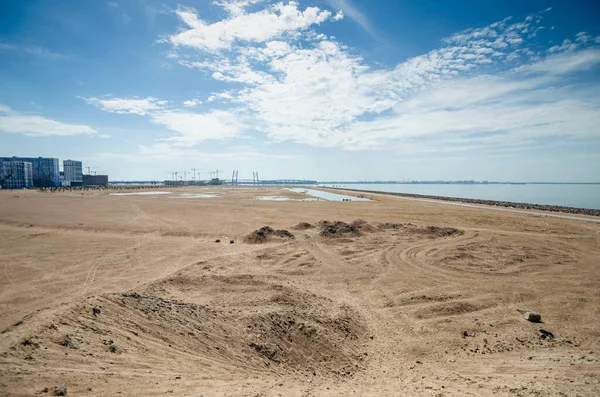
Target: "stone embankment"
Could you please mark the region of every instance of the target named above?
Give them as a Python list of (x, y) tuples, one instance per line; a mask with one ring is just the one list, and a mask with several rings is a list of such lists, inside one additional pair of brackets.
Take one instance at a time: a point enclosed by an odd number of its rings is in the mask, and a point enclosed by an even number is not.
[(330, 189), (341, 190), (364, 193), (382, 194), (423, 199), (428, 199), (439, 200), (472, 204), (488, 205), (527, 210), (535, 210), (556, 212), (583, 215), (596, 216), (600, 216), (600, 210), (596, 209), (591, 209), (551, 205), (547, 205), (502, 201), (462, 198), (425, 195), (405, 193), (387, 192), (354, 189), (348, 188), (327, 188)]

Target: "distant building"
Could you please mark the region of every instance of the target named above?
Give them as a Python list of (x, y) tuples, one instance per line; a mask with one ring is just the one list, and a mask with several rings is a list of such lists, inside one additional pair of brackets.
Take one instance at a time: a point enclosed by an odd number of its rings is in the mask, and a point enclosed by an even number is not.
[(18, 161), (0, 161), (0, 184), (3, 189), (14, 189), (29, 188), (33, 186), (33, 178), (32, 165), (30, 162)]
[(60, 187), (59, 159), (55, 158), (47, 158), (39, 157), (35, 158), (21, 157), (0, 157), (0, 162), (29, 162), (32, 166), (33, 187)]
[(67, 160), (63, 160), (63, 172), (64, 176), (61, 182), (61, 186), (82, 186), (83, 184), (82, 161)]
[(89, 175), (83, 174), (83, 186), (107, 186), (109, 182), (108, 181), (108, 175)]

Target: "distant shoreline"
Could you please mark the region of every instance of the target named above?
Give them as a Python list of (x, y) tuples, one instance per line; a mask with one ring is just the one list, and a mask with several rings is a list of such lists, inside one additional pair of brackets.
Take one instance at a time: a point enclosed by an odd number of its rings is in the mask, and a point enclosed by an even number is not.
[(549, 205), (525, 203), (480, 199), (463, 198), (405, 193), (377, 191), (336, 187), (326, 187), (327, 189), (342, 190), (362, 193), (377, 194), (381, 194), (413, 198), (428, 199), (475, 204), (520, 209), (545, 211), (592, 216), (600, 216), (600, 209), (592, 209), (553, 205)]
[(354, 185), (358, 184), (389, 185), (462, 185), (600, 185), (600, 182), (506, 182), (484, 181), (359, 181), (361, 182), (353, 181), (352, 182), (346, 181), (336, 182), (318, 182), (319, 185)]

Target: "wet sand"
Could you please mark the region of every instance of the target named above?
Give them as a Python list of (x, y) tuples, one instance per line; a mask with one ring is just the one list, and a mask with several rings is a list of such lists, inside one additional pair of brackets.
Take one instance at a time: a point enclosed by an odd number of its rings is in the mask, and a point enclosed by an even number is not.
[[(446, 205), (377, 194), (367, 202), (301, 201), (306, 195), (278, 188), (209, 187), (171, 190), (176, 194), (214, 194), (218, 197), (157, 195), (109, 196), (107, 192), (72, 192), (0, 191), (0, 396), (52, 395), (54, 386), (67, 385), (68, 395), (197, 396), (465, 396), (560, 396), (597, 396), (600, 386), (600, 225), (580, 221)], [(534, 310), (542, 314), (543, 323), (527, 322), (518, 310)], [(244, 239), (265, 225), (274, 229), (264, 238)], [(259, 196), (287, 196), (298, 201), (256, 201)]]

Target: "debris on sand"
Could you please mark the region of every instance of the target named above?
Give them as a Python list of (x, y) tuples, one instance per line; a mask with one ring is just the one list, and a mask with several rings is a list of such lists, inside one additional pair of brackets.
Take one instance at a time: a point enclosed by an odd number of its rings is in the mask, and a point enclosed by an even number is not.
[(356, 225), (347, 223), (340, 221), (331, 222), (327, 221), (322, 221), (318, 223), (322, 226), (322, 229), (320, 235), (324, 237), (336, 237), (352, 235), (355, 236), (359, 236), (361, 233), (359, 229)]
[(66, 347), (70, 349), (79, 349), (84, 340), (80, 337), (75, 335), (71, 335), (67, 334), (64, 339), (63, 339), (57, 342), (60, 346)]
[(517, 309), (517, 311), (521, 313), (527, 321), (534, 322), (536, 323), (541, 322), (541, 316), (540, 314), (536, 312)]
[(425, 233), (437, 236), (438, 237), (444, 237), (448, 236), (461, 235), (464, 233), (462, 230), (449, 227), (448, 227), (427, 226), (424, 230)]
[(541, 332), (540, 338), (544, 340), (552, 340), (554, 339), (554, 335), (552, 332), (544, 330), (545, 329), (540, 329), (540, 334)]
[(107, 345), (107, 351), (111, 353), (117, 354), (121, 354), (123, 352), (122, 351), (119, 347), (115, 345), (113, 340), (103, 340), (103, 343), (106, 347)]
[(301, 222), (296, 225), (292, 227), (292, 229), (297, 230), (305, 230), (314, 228), (315, 227), (311, 224), (306, 222)]
[(535, 312), (526, 312), (523, 314), (525, 319), (531, 322), (541, 322), (541, 316), (539, 313)]
[(264, 226), (259, 229), (252, 232), (245, 237), (244, 242), (252, 244), (256, 244), (265, 243), (269, 241), (274, 237), (284, 239), (294, 239), (294, 235), (290, 232), (286, 230), (275, 230), (268, 226)]
[(388, 222), (384, 223), (380, 223), (376, 226), (380, 229), (385, 230), (393, 229), (396, 230), (403, 230), (407, 232), (414, 233), (418, 233), (428, 235), (434, 237), (442, 237), (457, 236), (461, 235), (465, 232), (462, 230), (450, 227), (445, 227), (431, 226), (423, 227), (410, 223), (391, 223)]
[(55, 386), (53, 392), (54, 396), (66, 396), (67, 394), (67, 388), (65, 384), (60, 385), (62, 386)]

